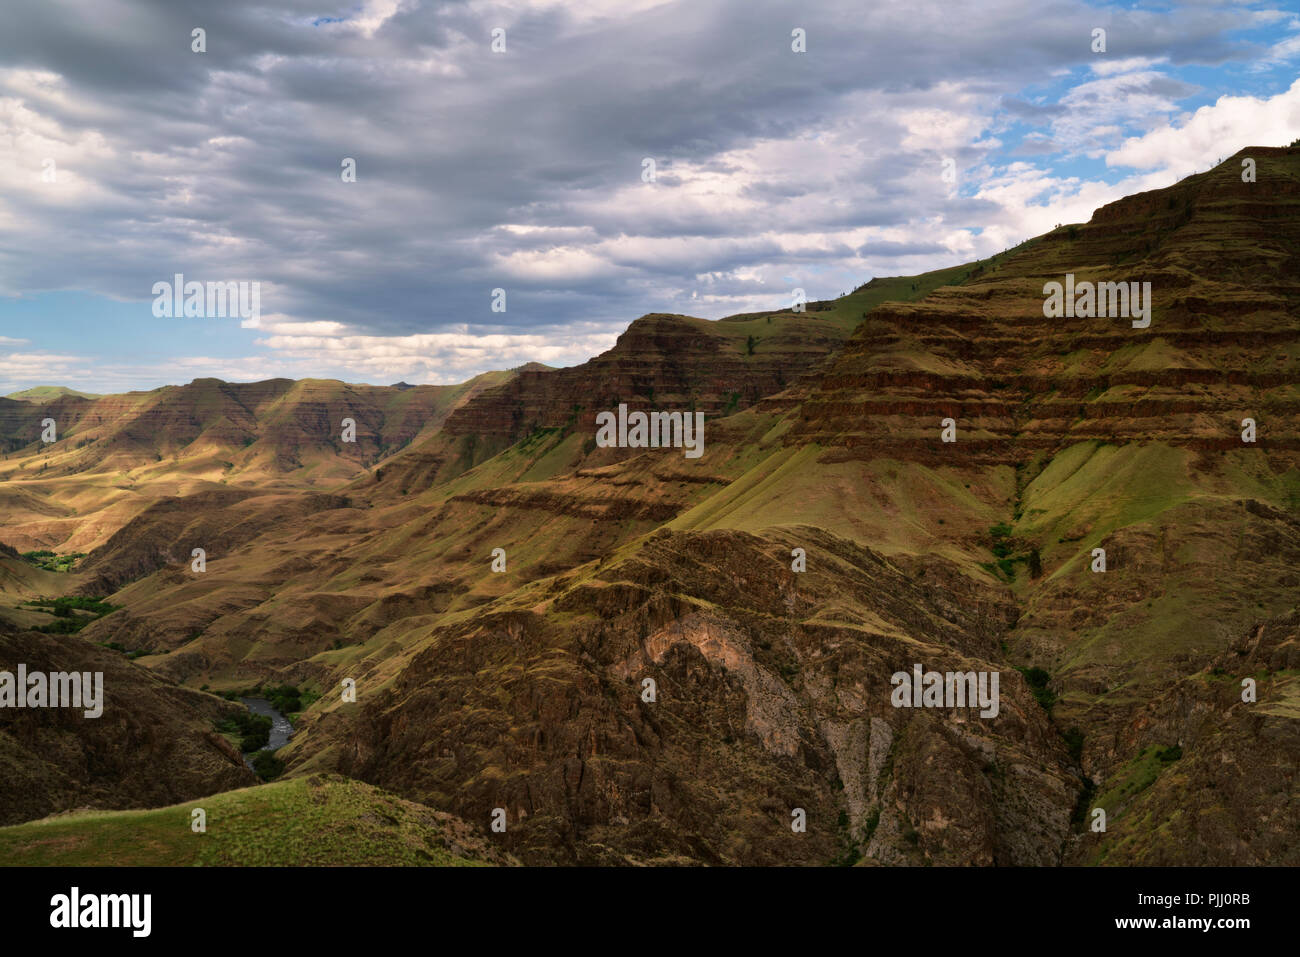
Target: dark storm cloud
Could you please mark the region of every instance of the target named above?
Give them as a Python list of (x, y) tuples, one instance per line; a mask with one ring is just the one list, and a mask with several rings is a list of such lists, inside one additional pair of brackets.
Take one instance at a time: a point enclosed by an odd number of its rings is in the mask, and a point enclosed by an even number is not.
[[(727, 273), (767, 269), (770, 280), (855, 257), (860, 241), (798, 239), (841, 230), (905, 226), (940, 215), (959, 226), (976, 226), (995, 204), (951, 197), (937, 175), (942, 156), (954, 155), (964, 169), (981, 161), (986, 148), (906, 127), (896, 116), (914, 112), (991, 113), (998, 107), (1026, 120), (1050, 121), (1060, 108), (1021, 101), (1016, 92), (1056, 71), (1088, 66), (1090, 29), (1105, 26), (1115, 55), (1220, 61), (1235, 55), (1223, 38), (1242, 18), (1216, 6), (1153, 16), (1131, 11), (1095, 11), (1073, 0), (996, 0), (964, 14), (946, 4), (827, 2), (815, 7), (749, 0), (679, 3), (584, 17), (557, 6), (405, 1), (385, 20), (369, 5), (272, 0), (213, 3), (208, 0), (67, 0), (27, 6), (7, 19), (0, 45), (11, 97), (50, 125), (40, 146), (69, 172), (74, 202), (56, 202), (31, 178), (2, 197), (25, 239), (0, 252), (0, 293), (77, 287), (144, 302), (152, 283), (177, 271), (206, 279), (249, 278), (267, 283), (262, 310), (388, 336), (458, 327), (557, 329), (577, 320), (615, 323), (654, 309), (682, 308), (703, 283), (733, 295), (749, 295), (763, 283)], [(862, 256), (942, 254), (941, 242), (866, 241)], [(1178, 98), (1186, 85), (1156, 77), (1143, 93)], [(507, 28), (508, 53), (489, 52), (490, 30)], [(494, 287), (510, 291), (508, 313), (488, 309)], [(807, 30), (808, 54), (791, 53), (790, 32)], [(358, 182), (340, 182), (342, 158), (357, 160)], [(207, 53), (190, 52), (192, 28), (207, 30)], [(659, 164), (656, 184), (639, 181), (646, 156)], [(808, 272), (810, 294), (834, 294)], [(761, 151), (772, 143), (786, 145), (778, 160)]]

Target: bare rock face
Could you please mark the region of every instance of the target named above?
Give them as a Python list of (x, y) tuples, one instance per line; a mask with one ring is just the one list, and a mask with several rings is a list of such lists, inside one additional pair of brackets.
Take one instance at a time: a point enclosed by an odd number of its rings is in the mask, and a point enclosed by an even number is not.
[[(1000, 717), (990, 721), (963, 707), (943, 714), (892, 706), (890, 675), (921, 661), (928, 670), (997, 670), (996, 626), (927, 600), (924, 591), (879, 555), (809, 528), (804, 535), (772, 541), (736, 533), (659, 534), (626, 559), (566, 580), (533, 609), (492, 613), (436, 630), (429, 645), (357, 720), (336, 730), (343, 772), (478, 821), (500, 806), (507, 814), (506, 846), (527, 862), (827, 863), (864, 857), (883, 863), (1059, 863), (1078, 784), (1057, 736), (1014, 668), (1003, 669)], [(795, 543), (808, 550), (809, 572), (793, 574), (786, 557)], [(874, 611), (871, 621), (845, 621), (838, 612), (843, 604)], [(807, 814), (807, 833), (790, 829), (796, 807)], [(654, 701), (646, 701), (646, 679), (654, 682)]]
[(86, 718), (84, 708), (2, 708), (0, 716), (0, 824), (11, 824), (78, 807), (116, 809), (164, 806), (256, 782), (239, 755), (213, 728), (216, 721), (239, 707), (207, 694), (177, 687), (128, 662), (121, 654), (92, 645), (79, 637), (27, 632), (0, 634), (0, 670), (14, 673), (21, 663), (31, 672), (102, 672), (102, 716)]
[[(1138, 756), (1116, 767), (1100, 783), (1089, 804), (1107, 811), (1107, 831), (1082, 835), (1074, 842), (1069, 859), (1076, 863), (1177, 866), (1215, 865), (1256, 866), (1294, 863), (1300, 847), (1300, 806), (1295, 757), (1300, 749), (1300, 613), (1294, 612), (1260, 622), (1236, 637), (1230, 648), (1203, 670), (1181, 680), (1137, 712), (1119, 734), (1122, 754)], [(1186, 835), (1182, 841), (1162, 840), (1171, 830)]]

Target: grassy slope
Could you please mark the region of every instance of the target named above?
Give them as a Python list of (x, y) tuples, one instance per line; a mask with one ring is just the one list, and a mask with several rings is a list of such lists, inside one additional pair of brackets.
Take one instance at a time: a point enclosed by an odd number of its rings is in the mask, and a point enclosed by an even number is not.
[(23, 401), (47, 401), (63, 395), (68, 395), (92, 399), (101, 397), (100, 395), (84, 392), (61, 386), (39, 386), (8, 394), (5, 398)]
[[(144, 811), (76, 812), (0, 829), (0, 858), (6, 865), (41, 866), (90, 866), (108, 863), (131, 866), (471, 866), (486, 863), (462, 850), (482, 844), (462, 825), (458, 830), (450, 818), (357, 781), (332, 776), (284, 780), (265, 785), (218, 794), (184, 804)], [(191, 811), (197, 807), (206, 811), (206, 834), (191, 831)], [(453, 837), (460, 854), (449, 851), (446, 839)]]
[[(908, 302), (920, 300), (939, 287), (963, 283), (979, 266), (973, 262), (913, 276), (880, 277), (837, 299), (807, 303), (805, 312), (801, 314), (786, 310), (758, 313), (739, 314), (714, 321), (691, 318), (704, 331), (744, 341), (751, 335), (755, 338), (755, 352), (762, 352), (764, 340), (780, 329), (771, 322), (773, 318), (808, 318), (836, 327), (849, 334), (872, 309), (884, 302)], [(1008, 254), (1001, 254), (986, 262), (993, 263)]]

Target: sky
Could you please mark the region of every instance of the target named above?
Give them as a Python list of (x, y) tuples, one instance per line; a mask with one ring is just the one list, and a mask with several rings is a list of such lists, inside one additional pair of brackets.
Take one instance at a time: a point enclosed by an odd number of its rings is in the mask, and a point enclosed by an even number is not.
[[(519, 0), (362, 0), (47, 0), (6, 10), (0, 37), (0, 395), (43, 383), (102, 393), (154, 388), (210, 376), (242, 382), (281, 377), (446, 384), (532, 361), (571, 366), (606, 350), (636, 317), (657, 311), (711, 317), (790, 306), (795, 288), (812, 300), (838, 296), (877, 276), (913, 274), (985, 257), (1133, 192), (1167, 186), (1250, 145), (1284, 146), (1300, 136), (1300, 0), (1091, 3), (1080, 0), (798, 0)], [(243, 316), (157, 316), (157, 283), (256, 283), (259, 307)]]

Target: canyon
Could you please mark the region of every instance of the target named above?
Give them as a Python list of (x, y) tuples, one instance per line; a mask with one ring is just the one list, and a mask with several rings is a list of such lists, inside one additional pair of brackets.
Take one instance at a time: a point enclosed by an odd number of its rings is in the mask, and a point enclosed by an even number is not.
[[(292, 787), (402, 808), (402, 822), (430, 821), (469, 857), (493, 863), (612, 865), (974, 865), (1297, 864), (1300, 695), (1300, 148), (1252, 147), (1168, 188), (1128, 197), (989, 259), (919, 276), (876, 279), (837, 299), (714, 321), (655, 313), (634, 321), (611, 350), (571, 369), (526, 366), (452, 386), (362, 386), (319, 380), (192, 384), (118, 396), (39, 395), (0, 402), (0, 667), (104, 671), (107, 706), (98, 724), (44, 711), (0, 716), (0, 824), (15, 825), (82, 807), (117, 811)], [(259, 786), (214, 725), (238, 707), (219, 695), (286, 684), (313, 691), (283, 749), (285, 780)], [(1044, 317), (1044, 285), (1070, 274), (1080, 282), (1150, 282), (1149, 326), (1110, 316)], [(619, 408), (705, 416), (703, 455), (599, 443), (600, 414)], [(997, 675), (998, 707), (894, 707), (891, 677), (920, 663), (929, 671)], [(35, 600), (58, 595), (102, 600), (114, 608), (59, 635)], [(66, 573), (40, 568), (21, 553), (84, 553)], [(0, 828), (13, 853), (36, 853), (27, 831)], [(59, 442), (40, 443), (38, 422), (56, 419)], [(356, 420), (356, 444), (338, 441), (343, 417)], [(1254, 183), (1240, 180), (1243, 156), (1258, 164)], [(207, 571), (190, 571), (191, 549), (202, 547)], [(1088, 827), (1095, 808), (1106, 811), (1106, 831)]]

